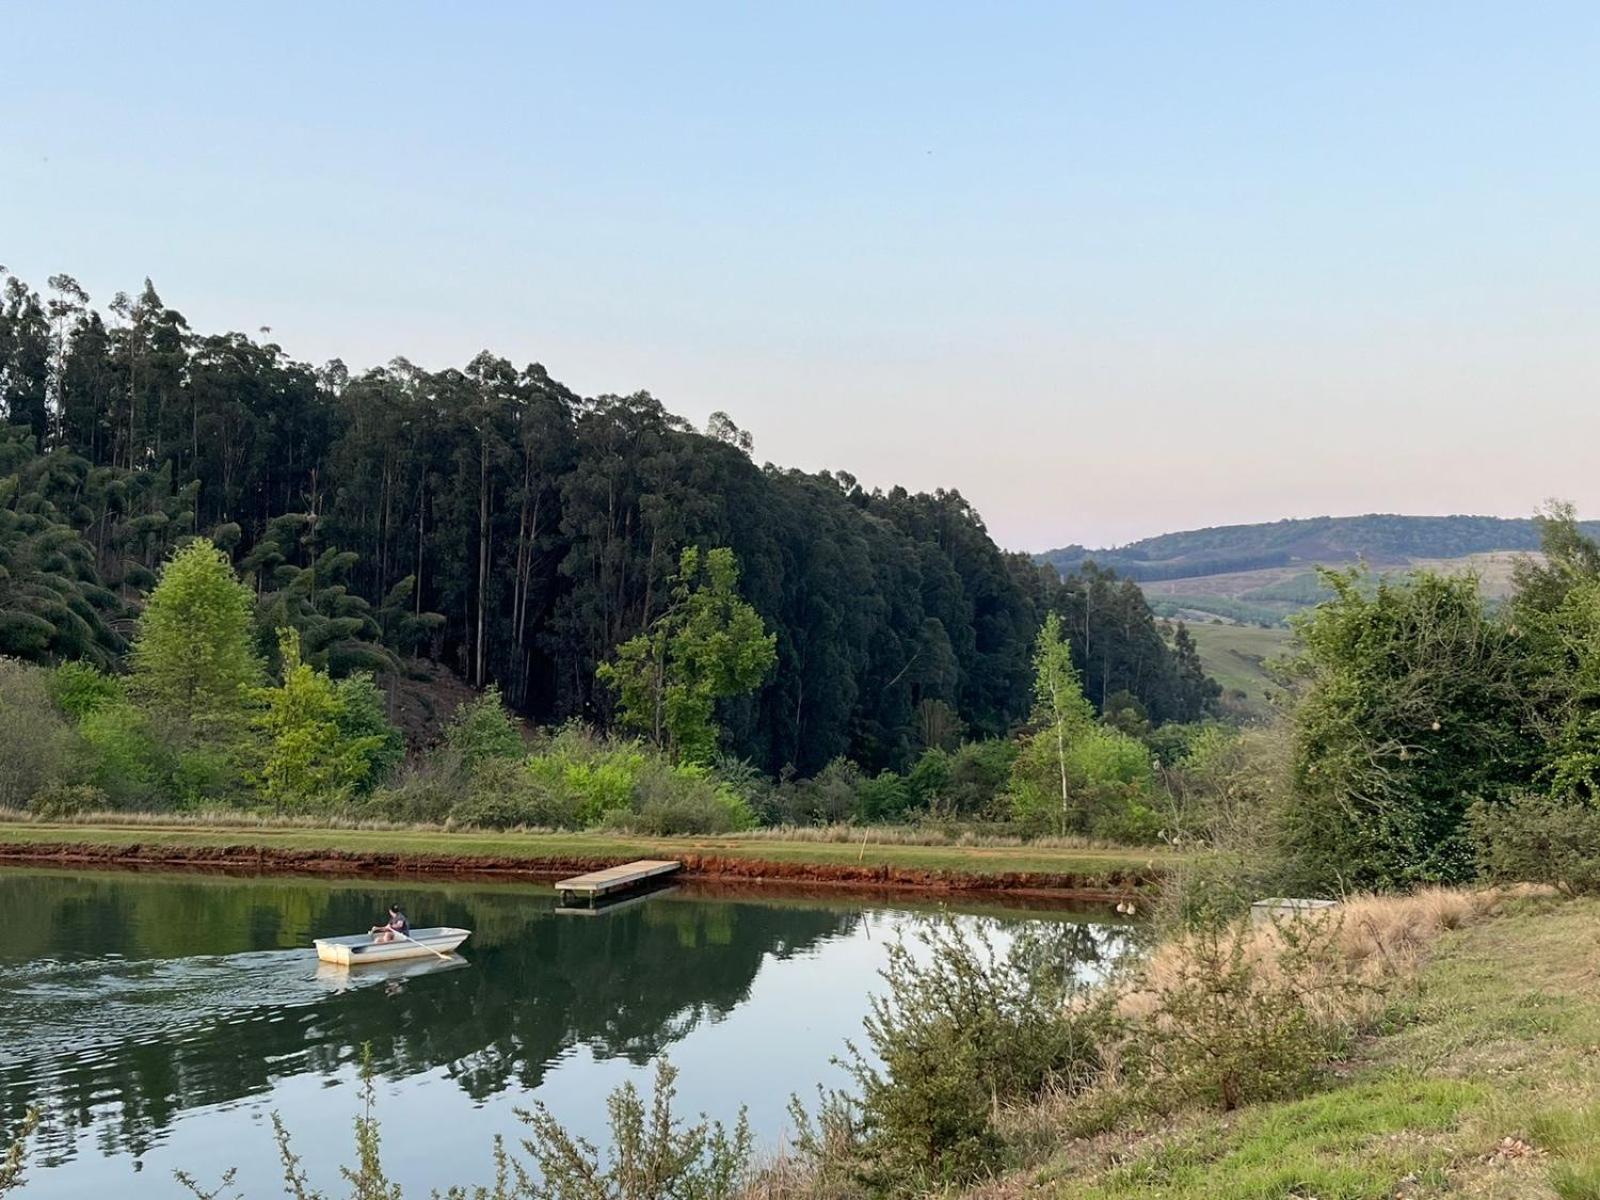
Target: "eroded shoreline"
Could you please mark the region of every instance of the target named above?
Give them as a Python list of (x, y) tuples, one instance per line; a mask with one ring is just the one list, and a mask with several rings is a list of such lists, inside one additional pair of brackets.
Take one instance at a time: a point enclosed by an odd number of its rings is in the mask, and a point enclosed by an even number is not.
[[(531, 856), (292, 848), (243, 842), (219, 845), (181, 845), (156, 840), (109, 843), (86, 841), (0, 842), (0, 864), (116, 869), (168, 868), (199, 872), (298, 875), (383, 879), (549, 879), (628, 862), (629, 855), (553, 855)], [(1095, 872), (948, 871), (872, 863), (852, 864), (779, 860), (695, 852), (672, 852), (684, 865), (680, 880), (700, 884), (933, 894), (992, 895), (1112, 903), (1152, 889), (1161, 879), (1160, 870), (1114, 867)]]

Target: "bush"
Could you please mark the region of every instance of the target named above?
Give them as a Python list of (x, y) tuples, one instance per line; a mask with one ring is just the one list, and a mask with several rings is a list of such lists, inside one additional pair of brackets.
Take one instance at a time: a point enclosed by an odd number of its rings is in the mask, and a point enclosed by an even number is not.
[(85, 716), (105, 705), (115, 703), (124, 697), (124, 689), (120, 680), (101, 671), (87, 663), (70, 660), (61, 664), (50, 673), (49, 688), (51, 696), (58, 708), (72, 719), (81, 721)]
[(883, 973), (888, 994), (874, 997), (865, 1027), (872, 1057), (852, 1046), (849, 1067), (861, 1090), (864, 1169), (880, 1186), (894, 1190), (964, 1183), (996, 1165), (1001, 1143), (991, 1121), (1000, 1104), (1039, 1097), (1046, 1089), (1075, 1090), (1088, 1082), (1099, 1068), (1099, 1044), (1106, 1017), (1103, 1007), (1069, 1003), (1068, 973), (1057, 955), (1042, 951), (1038, 942), (1019, 939), (1004, 955), (996, 951), (984, 927), (970, 934), (947, 917), (922, 931), (920, 953), (902, 941), (891, 947)]
[(1341, 929), (1338, 919), (1304, 919), (1276, 924), (1268, 936), (1246, 923), (1204, 928), (1171, 945), (1147, 967), (1142, 996), (1147, 1010), (1124, 1045), (1123, 1061), (1137, 1092), (1150, 1107), (1166, 1112), (1198, 1103), (1230, 1111), (1244, 1104), (1296, 1094), (1309, 1085), (1319, 1067), (1341, 1049), (1352, 1030), (1339, 1020), (1363, 986), (1350, 971), (1338, 945)]
[(453, 808), (462, 800), (462, 773), (451, 752), (445, 751), (430, 762), (405, 771), (393, 785), (380, 787), (356, 802), (355, 811), (365, 817), (399, 823), (441, 824), (451, 817)]
[(1569, 895), (1600, 893), (1600, 809), (1587, 801), (1535, 793), (1522, 795), (1504, 803), (1477, 802), (1469, 812), (1469, 825), (1481, 871), (1490, 878), (1503, 881), (1551, 884)]
[(570, 793), (551, 788), (535, 776), (523, 760), (489, 759), (472, 772), (465, 795), (449, 808), (449, 818), (453, 823), (495, 829), (518, 827), (555, 828), (578, 828), (576, 798)]
[(4, 749), (0, 756), (0, 808), (24, 809), (40, 790), (68, 781), (75, 740), (69, 726), (52, 704), (45, 669), (12, 659), (0, 658), (0, 729), (4, 729)]
[(459, 706), (446, 731), (446, 744), (457, 756), (463, 768), (469, 772), (482, 762), (491, 759), (515, 759), (524, 756), (526, 749), (520, 726), (503, 705), (499, 689), (491, 684), (482, 694), (470, 702)]
[(707, 769), (688, 764), (667, 767), (664, 762), (651, 763), (638, 779), (631, 808), (610, 810), (604, 822), (608, 828), (653, 836), (722, 834), (750, 829), (756, 821), (745, 801)]
[(1335, 594), (1296, 626), (1304, 651), (1293, 667), (1307, 684), (1294, 712), (1296, 804), (1284, 812), (1286, 841), (1309, 878), (1328, 887), (1391, 888), (1464, 879), (1473, 872), (1473, 848), (1463, 821), (1473, 798), (1500, 799), (1526, 785), (1542, 752), (1526, 711), (1533, 682), (1522, 632), (1488, 609), (1474, 578), (1418, 574), (1400, 586), (1381, 580), (1372, 588), (1360, 573), (1322, 573)]
[(99, 788), (85, 784), (53, 783), (38, 791), (28, 803), (27, 810), (38, 816), (49, 818), (64, 818), (105, 811), (112, 807), (107, 794)]
[(910, 784), (905, 777), (891, 771), (885, 771), (874, 777), (861, 779), (857, 792), (856, 817), (866, 823), (899, 821), (905, 818), (917, 801)]
[(335, 688), (340, 707), (336, 719), (340, 735), (347, 742), (359, 742), (368, 747), (366, 755), (369, 765), (366, 777), (357, 787), (358, 794), (370, 791), (388, 780), (405, 759), (405, 736), (388, 720), (386, 698), (369, 673), (357, 673), (336, 681)]
[(1024, 828), (1032, 832), (1091, 833), (1110, 838), (1153, 840), (1163, 825), (1153, 808), (1151, 753), (1139, 740), (1108, 726), (1090, 726), (1074, 734), (1065, 747), (1066, 798), (1064, 807), (1061, 791), (1062, 763), (1050, 738), (1035, 735), (1015, 761), (1012, 776), (1013, 813)]
[(102, 705), (86, 713), (80, 722), (79, 733), (86, 748), (85, 773), (89, 782), (103, 791), (110, 801), (108, 807), (132, 809), (157, 807), (161, 797), (162, 785), (170, 771), (169, 756), (144, 713), (126, 700)]
[(1323, 895), (1319, 882), (1296, 874), (1283, 846), (1283, 817), (1294, 801), (1289, 782), (1289, 744), (1283, 729), (1269, 727), (1240, 733), (1213, 726), (1196, 736), (1185, 759), (1163, 774), (1169, 796), (1167, 839), (1186, 852), (1174, 865), (1158, 899), (1157, 922), (1171, 928), (1225, 925), (1246, 911), (1252, 901), (1271, 894)]
[(850, 821), (858, 810), (863, 777), (860, 768), (846, 758), (840, 757), (833, 760), (821, 771), (809, 779), (799, 779), (787, 770), (766, 797), (762, 815), (768, 825), (828, 825)]
[(1011, 773), (1019, 751), (1018, 745), (1010, 739), (997, 738), (983, 741), (964, 743), (946, 758), (947, 780), (939, 790), (924, 802), (937, 814), (955, 817), (981, 817), (998, 818), (1009, 815), (1005, 796)]

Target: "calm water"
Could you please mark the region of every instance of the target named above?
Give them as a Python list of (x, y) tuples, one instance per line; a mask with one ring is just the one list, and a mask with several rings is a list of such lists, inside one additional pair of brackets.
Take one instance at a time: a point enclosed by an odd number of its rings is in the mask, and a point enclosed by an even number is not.
[[(647, 1082), (652, 1061), (664, 1054), (679, 1068), (680, 1109), (731, 1121), (744, 1103), (759, 1139), (772, 1146), (783, 1136), (787, 1096), (842, 1081), (828, 1059), (859, 1031), (887, 944), (935, 910), (849, 899), (795, 899), (742, 892), (736, 900), (673, 890), (600, 915), (557, 914), (547, 890), (531, 885), (427, 885), (0, 870), (0, 1131), (11, 1129), (30, 1104), (49, 1114), (24, 1197), (175, 1196), (172, 1170), (181, 1167), (208, 1181), (235, 1165), (256, 1193), (279, 1176), (268, 1115), (281, 1112), (317, 1185), (338, 1190), (337, 1165), (348, 1159), (361, 1045), (369, 1043), (377, 1073), (387, 1162), (410, 1196), (455, 1183), (487, 1182), (491, 1137), (518, 1132), (515, 1110), (537, 1097), (579, 1133), (604, 1141), (604, 1095), (625, 1079)], [(392, 898), (401, 900), (417, 925), (459, 925), (474, 930), (458, 965), (429, 961), (351, 971), (318, 966), (309, 938), (365, 930)], [(1059, 947), (1064, 970), (1092, 973), (1127, 946), (1127, 930), (1100, 917), (993, 910), (960, 918), (994, 926), (999, 940), (1025, 929)]]

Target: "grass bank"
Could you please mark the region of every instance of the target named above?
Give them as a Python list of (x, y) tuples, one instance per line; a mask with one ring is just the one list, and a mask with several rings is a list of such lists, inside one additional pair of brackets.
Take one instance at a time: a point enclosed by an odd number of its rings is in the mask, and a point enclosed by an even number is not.
[(84, 862), (108, 865), (151, 864), (348, 873), (550, 873), (593, 868), (646, 857), (679, 858), (690, 877), (957, 889), (1037, 889), (1091, 895), (1122, 894), (1157, 880), (1176, 858), (1164, 849), (1038, 844), (924, 844), (876, 839), (869, 829), (858, 842), (769, 832), (749, 835), (655, 838), (595, 833), (479, 832), (433, 829), (343, 828), (214, 819), (117, 821), (110, 818), (93, 822), (52, 822), (16, 819), (0, 820), (0, 861)]
[(1072, 1200), (1126, 1200), (1159, 1196), (1174, 1200), (1227, 1197), (1231, 1200), (1423, 1200), (1439, 1196), (1490, 1200), (1591, 1200), (1600, 1194), (1600, 903), (1528, 897), (1507, 902), (1504, 912), (1441, 938), (1411, 991), (1393, 1004), (1380, 1034), (1364, 1041), (1317, 1092), (1302, 1099), (1149, 1124), (1137, 1122), (1093, 1138), (1058, 1137), (1037, 1168), (1014, 1174), (972, 1194), (990, 1200), (1024, 1195)]

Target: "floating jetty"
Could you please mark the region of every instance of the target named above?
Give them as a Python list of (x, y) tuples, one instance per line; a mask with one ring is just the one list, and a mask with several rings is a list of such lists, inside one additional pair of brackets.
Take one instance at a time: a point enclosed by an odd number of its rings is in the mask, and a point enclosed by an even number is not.
[(559, 881), (554, 887), (563, 905), (571, 905), (579, 901), (592, 906), (603, 899), (628, 894), (657, 884), (667, 877), (681, 870), (683, 864), (674, 860), (640, 860)]

